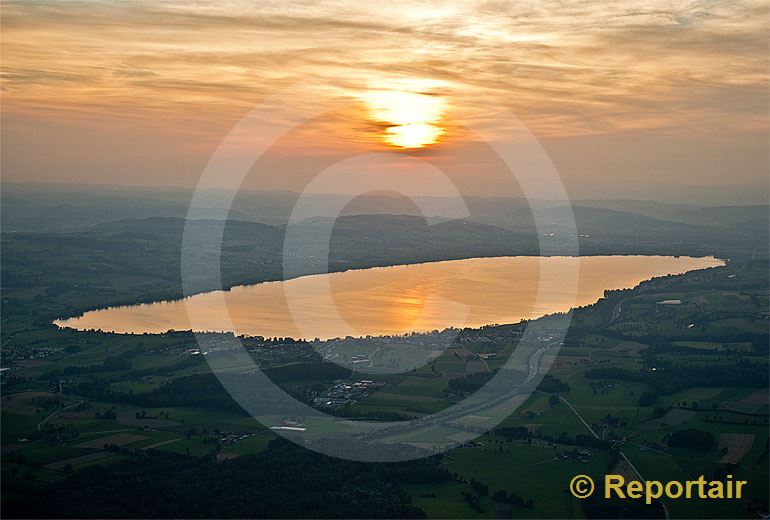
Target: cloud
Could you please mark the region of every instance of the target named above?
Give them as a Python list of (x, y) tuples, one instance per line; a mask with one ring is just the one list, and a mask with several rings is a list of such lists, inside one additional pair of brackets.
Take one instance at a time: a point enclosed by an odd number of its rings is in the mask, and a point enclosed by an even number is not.
[(504, 104), (542, 138), (600, 135), (630, 131), (658, 131), (680, 135), (710, 133), (739, 140), (745, 131), (761, 132), (767, 126), (769, 9), (763, 0), (666, 0), (554, 0), (361, 3), (350, 1), (300, 2), (200, 1), (3, 1), (3, 110), (23, 119), (23, 114), (89, 120), (121, 118), (171, 132), (195, 128), (202, 142), (210, 142), (260, 100), (289, 85), (306, 85), (307, 94), (297, 101), (297, 109), (333, 98), (348, 99), (334, 125), (325, 125), (322, 139), (358, 144), (370, 138), (363, 108), (354, 106), (361, 93), (377, 82), (431, 80), (440, 85), (429, 92), (446, 98), (452, 125), (476, 118), (476, 99), (488, 94)]

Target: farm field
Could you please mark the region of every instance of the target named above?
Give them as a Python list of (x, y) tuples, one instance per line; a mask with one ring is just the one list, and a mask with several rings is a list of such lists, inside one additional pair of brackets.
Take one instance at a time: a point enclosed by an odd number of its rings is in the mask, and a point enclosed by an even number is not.
[[(727, 471), (750, 482), (751, 503), (761, 509), (768, 483), (768, 361), (766, 345), (767, 301), (757, 294), (764, 290), (762, 269), (745, 264), (657, 279), (634, 290), (620, 291), (574, 314), (572, 330), (560, 345), (542, 333), (540, 366), (548, 373), (532, 394), (497, 426), (481, 410), (468, 423), (470, 440), (428, 463), (450, 477), (444, 482), (402, 484), (413, 505), (435, 518), (513, 518), (585, 516), (584, 505), (565, 491), (572, 476), (585, 473), (598, 479), (616, 466), (642, 479), (713, 478)], [(210, 371), (204, 355), (194, 355), (195, 339), (184, 331), (158, 335), (125, 335), (16, 327), (12, 339), (52, 351), (43, 358), (14, 360), (12, 374), (3, 384), (2, 411), (3, 468), (36, 489), (62, 482), (85, 471), (176, 457), (191, 464), (234, 464), (243, 457), (278, 456), (280, 432), (270, 427), (305, 428), (322, 437), (335, 435), (334, 426), (309, 418), (274, 415), (263, 425), (241, 411)], [(390, 363), (388, 356), (402, 343), (431, 350), (437, 339), (430, 334), (414, 335), (378, 352), (375, 337), (314, 344), (245, 338), (251, 356), (282, 389), (312, 405), (317, 396), (336, 396), (337, 408), (322, 410), (343, 418), (395, 421), (424, 417), (458, 403), (493, 377), (519, 345), (518, 325), (462, 330), (455, 344), (420, 368), (399, 373), (359, 372), (327, 362), (320, 353), (375, 355), (373, 365)], [(745, 503), (665, 502), (672, 518), (750, 517)], [(671, 437), (694, 429), (712, 440), (704, 450), (670, 444)], [(419, 445), (420, 439), (404, 433), (389, 439)], [(507, 504), (491, 498), (497, 491), (519, 498)], [(683, 305), (665, 306), (655, 303), (667, 298), (683, 299)], [(730, 291), (713, 289), (729, 277)], [(346, 396), (355, 383), (367, 390)], [(242, 374), (242, 365), (233, 365), (228, 374)]]

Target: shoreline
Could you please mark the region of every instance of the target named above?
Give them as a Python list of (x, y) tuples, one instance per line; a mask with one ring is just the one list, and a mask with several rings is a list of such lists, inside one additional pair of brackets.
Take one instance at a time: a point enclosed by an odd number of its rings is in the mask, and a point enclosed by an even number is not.
[[(675, 275), (715, 267), (723, 267), (729, 263), (729, 259), (722, 259), (711, 255), (697, 256), (681, 255), (595, 255), (580, 257), (561, 255), (540, 256), (528, 255), (507, 255), (505, 256), (479, 257), (434, 261), (362, 268), (354, 268), (326, 273), (303, 275), (286, 280), (278, 280), (246, 284), (235, 285), (230, 288), (203, 292), (181, 298), (154, 301), (145, 303), (110, 306), (87, 311), (73, 317), (53, 319), (52, 324), (61, 329), (68, 329), (78, 331), (96, 331), (104, 333), (125, 335), (138, 334), (152, 334), (159, 335), (174, 332), (209, 333), (216, 334), (236, 334), (232, 329), (218, 329), (172, 328), (162, 331), (118, 331), (111, 329), (77, 326), (68, 322), (76, 322), (90, 314), (134, 308), (145, 308), (149, 306), (177, 305), (195, 297), (218, 294), (227, 295), (238, 289), (247, 289), (284, 283), (295, 280), (316, 278), (322, 276), (328, 277), (353, 272), (361, 272), (387, 269), (392, 271), (412, 268), (426, 264), (443, 265), (465, 262), (513, 259), (550, 258), (587, 258), (600, 259), (617, 257), (632, 258), (707, 259), (720, 264), (690, 269)], [(478, 323), (461, 327), (475, 329), (489, 326), (506, 325), (528, 320), (540, 319), (551, 314), (566, 313), (576, 307), (595, 304), (599, 299), (555, 312), (547, 312), (537, 316), (523, 317), (516, 321)], [(389, 333), (361, 333), (360, 337), (372, 336), (381, 337), (414, 333), (422, 333), (433, 332), (435, 328), (429, 327), (424, 329), (418, 328)], [(638, 281), (634, 286), (621, 288), (630, 289), (643, 282), (668, 275), (654, 275)], [(242, 333), (236, 335), (244, 337), (265, 336), (258, 333)], [(339, 336), (324, 337), (314, 336), (325, 341)], [(448, 326), (441, 330), (446, 330), (456, 327)], [(618, 288), (610, 288), (604, 290), (613, 290)], [(313, 341), (310, 337), (305, 341)]]

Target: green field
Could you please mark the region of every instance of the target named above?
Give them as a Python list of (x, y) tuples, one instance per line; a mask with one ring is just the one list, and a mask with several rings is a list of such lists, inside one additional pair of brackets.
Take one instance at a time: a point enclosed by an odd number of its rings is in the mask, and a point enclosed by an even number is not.
[[(584, 516), (583, 505), (566, 491), (570, 479), (578, 473), (601, 479), (617, 452), (629, 457), (642, 479), (687, 479), (728, 469), (748, 482), (751, 496), (767, 503), (768, 442), (767, 349), (762, 343), (768, 331), (765, 269), (749, 263), (654, 280), (641, 289), (611, 294), (593, 306), (576, 311), (564, 347), (544, 339), (542, 366), (549, 366), (550, 386), (541, 386), (498, 425), (490, 425), (482, 410), (470, 433), (482, 434), (484, 428), (525, 429), (528, 439), (512, 439), (492, 431), (425, 464), (447, 470), (451, 478), (437, 483), (414, 482), (394, 483), (411, 497), (411, 503), (433, 518), (560, 518)], [(4, 481), (20, 483), (19, 489), (45, 490), (51, 482), (64, 482), (84, 469), (148, 463), (155, 456), (178, 456), (188, 464), (230, 464), (233, 458), (256, 455), (281, 458), (271, 426), (300, 423), (319, 438), (335, 435), (335, 424), (307, 417), (269, 416), (262, 425), (238, 408), (210, 373), (205, 359), (186, 354), (195, 341), (191, 334), (119, 335), (41, 327), (16, 319), (2, 332), (22, 353), (32, 349), (53, 349), (42, 357), (21, 356), (11, 364), (14, 376), (3, 383), (2, 437)], [(340, 416), (378, 420), (424, 417), (457, 403), (474, 390), (473, 376), (483, 384), (517, 347), (517, 336), (508, 328), (463, 331), (469, 337), (456, 352), (451, 348), (422, 367), (402, 373), (350, 373), (349, 382), (368, 378), (382, 385), (334, 411)], [(307, 403), (336, 384), (337, 376), (323, 377), (312, 370), (320, 360), (297, 347), (297, 358), (281, 357), (271, 368), (301, 366), (307, 373), (282, 375), (281, 387)], [(747, 517), (744, 503), (687, 501), (666, 501), (671, 518)], [(711, 434), (716, 441), (708, 452), (667, 444), (672, 433), (689, 428)], [(532, 500), (532, 507), (497, 503), (471, 486), (471, 479), (486, 486), (490, 495), (499, 490)], [(334, 349), (373, 354), (376, 338), (339, 341)], [(375, 364), (388, 365), (407, 337), (381, 351)], [(420, 445), (420, 433), (395, 433), (388, 440)], [(440, 438), (458, 434), (453, 428), (437, 425), (429, 431)], [(577, 441), (595, 436), (599, 447), (582, 447)], [(682, 299), (683, 305), (660, 306), (662, 299)], [(265, 342), (264, 351), (290, 348)], [(738, 458), (734, 467), (720, 461), (725, 456)], [(39, 292), (16, 293), (33, 299)]]

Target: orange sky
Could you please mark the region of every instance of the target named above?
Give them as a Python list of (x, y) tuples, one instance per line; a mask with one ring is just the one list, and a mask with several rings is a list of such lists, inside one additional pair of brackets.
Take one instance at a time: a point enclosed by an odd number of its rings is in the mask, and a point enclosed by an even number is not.
[(767, 182), (769, 8), (764, 0), (725, 2), (713, 0), (651, 1), (394, 2), (102, 1), (2, 1), (2, 54), (3, 180), (193, 186), (211, 153), (229, 129), (255, 105), (289, 85), (301, 87), (291, 110), (310, 113), (319, 105), (333, 109), (279, 143), (264, 165), (275, 174), (260, 177), (251, 187), (301, 189), (311, 170), (358, 153), (425, 144), (430, 149), (416, 152), (448, 167), (468, 192), (496, 194), (495, 173), (500, 167), (485, 146), (472, 142), (464, 128), (468, 123), (491, 122), (497, 115), (483, 111), (477, 100), (488, 96), (515, 114), (544, 143), (568, 185), (634, 185), (641, 182), (704, 184)]

